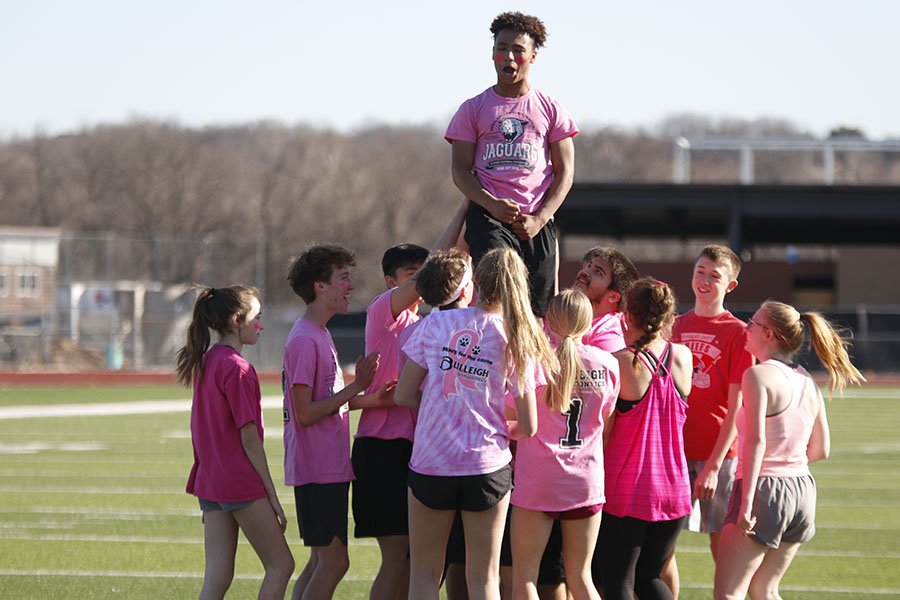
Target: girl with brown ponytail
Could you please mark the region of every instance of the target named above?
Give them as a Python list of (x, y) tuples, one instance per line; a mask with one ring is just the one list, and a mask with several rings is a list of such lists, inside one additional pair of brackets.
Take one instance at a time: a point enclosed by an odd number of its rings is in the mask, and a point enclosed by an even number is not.
[(743, 405), (737, 417), (739, 449), (736, 477), (721, 538), (715, 578), (715, 598), (744, 598), (748, 591), (751, 599), (777, 597), (780, 581), (802, 543), (810, 540), (815, 532), (816, 487), (808, 463), (827, 458), (830, 450), (830, 434), (822, 395), (809, 373), (793, 360), (807, 333), (812, 347), (830, 374), (830, 391), (865, 380), (850, 361), (846, 348), (850, 344), (825, 318), (814, 312), (801, 313), (787, 304), (770, 300), (762, 304), (748, 323), (746, 349), (761, 362), (745, 371), (742, 382)]
[(620, 368), (620, 389), (609, 440), (604, 452), (606, 500), (593, 569), (602, 572), (603, 597), (608, 600), (632, 600), (635, 595), (643, 600), (672, 599), (672, 593), (660, 578), (661, 568), (674, 548), (678, 535), (691, 508), (691, 494), (682, 431), (691, 384), (693, 360), (691, 352), (686, 346), (667, 342), (666, 338), (675, 315), (675, 297), (669, 285), (646, 276), (632, 284), (625, 296), (625, 341), (628, 347), (614, 353)]
[(560, 371), (548, 377), (547, 385), (538, 388), (538, 428), (535, 436), (518, 442), (516, 457), (516, 484), (511, 497), (512, 508), (511, 528), (514, 598), (536, 597), (541, 560), (556, 518), (561, 520), (562, 544), (567, 587), (576, 600), (600, 600), (591, 578), (591, 562), (600, 526), (602, 504), (604, 500), (603, 447), (604, 429), (614, 409), (619, 389), (619, 364), (610, 353), (581, 342), (592, 321), (592, 308), (587, 296), (578, 291), (566, 290), (550, 300), (546, 319), (556, 348)]
[[(263, 427), (259, 381), (254, 368), (241, 355), (242, 346), (255, 344), (263, 330), (257, 289), (235, 285), (227, 288), (207, 288), (201, 292), (195, 304), (186, 343), (176, 356), (176, 378), (179, 383), (194, 390), (191, 417), (191, 431), (194, 459), (186, 491), (198, 497), (203, 516), (206, 564), (200, 599), (223, 598), (232, 580), (239, 529), (243, 531), (260, 558), (266, 572), (259, 593), (259, 598), (282, 598), (294, 567), (294, 561), (284, 537), (286, 519), (271, 479), (263, 446)], [(219, 335), (218, 343), (211, 346), (210, 329)]]

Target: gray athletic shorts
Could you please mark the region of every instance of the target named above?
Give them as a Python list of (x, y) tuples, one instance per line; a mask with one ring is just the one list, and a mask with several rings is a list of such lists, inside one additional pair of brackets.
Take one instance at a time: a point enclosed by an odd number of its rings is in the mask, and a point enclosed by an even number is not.
[[(727, 512), (734, 482), (734, 475), (737, 461), (736, 457), (724, 460), (718, 474), (717, 490), (711, 500), (694, 500), (692, 514), (685, 522), (685, 530), (704, 533), (717, 533), (721, 532)], [(697, 478), (705, 466), (707, 461), (693, 460), (688, 460), (687, 463), (690, 479), (692, 493)]]
[[(752, 513), (757, 519), (751, 538), (761, 544), (771, 548), (778, 548), (781, 542), (792, 543), (804, 543), (812, 539), (815, 532), (816, 487), (812, 474), (798, 477), (759, 477)], [(740, 511), (742, 480), (736, 480), (725, 523), (736, 523)]]

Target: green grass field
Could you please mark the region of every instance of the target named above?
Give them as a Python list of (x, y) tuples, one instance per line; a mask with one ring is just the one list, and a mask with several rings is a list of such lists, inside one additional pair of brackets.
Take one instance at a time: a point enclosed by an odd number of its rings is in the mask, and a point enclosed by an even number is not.
[[(188, 391), (174, 387), (135, 387), (131, 388), (1, 388), (0, 397), (0, 598), (147, 599), (196, 597), (201, 585), (203, 568), (202, 528), (196, 500), (183, 492), (192, 459), (187, 411), (150, 414), (10, 418), (2, 411), (14, 406), (107, 403), (190, 398)], [(869, 388), (850, 390), (846, 398), (837, 398), (828, 405), (833, 442), (831, 460), (812, 466), (819, 485), (817, 537), (802, 548), (783, 582), (784, 597), (813, 599), (900, 598), (900, 429), (900, 388)], [(703, 535), (684, 533), (678, 545), (683, 599), (710, 598), (713, 568)], [(292, 493), (283, 486), (280, 408), (265, 409), (269, 463), (289, 519), (288, 539), (299, 568), (308, 559), (297, 532)], [(341, 599), (366, 598), (380, 558), (373, 541), (350, 539), (351, 569), (335, 595)], [(230, 598), (254, 598), (263, 572), (248, 543), (241, 541)], [(277, 395), (277, 388), (265, 387), (264, 395)]]

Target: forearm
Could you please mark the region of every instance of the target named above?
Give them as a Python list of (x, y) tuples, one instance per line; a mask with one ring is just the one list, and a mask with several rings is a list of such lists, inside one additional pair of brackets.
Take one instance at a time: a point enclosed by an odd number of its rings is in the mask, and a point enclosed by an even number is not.
[(765, 440), (760, 437), (756, 437), (748, 436), (748, 438), (744, 443), (744, 451), (742, 455), (743, 478), (742, 501), (741, 507), (743, 511), (749, 513), (752, 509), (755, 493), (765, 449)]
[(735, 415), (730, 411), (726, 416), (723, 422), (714, 446), (707, 461), (707, 467), (713, 469), (717, 472), (721, 467), (728, 452), (732, 445), (737, 434), (737, 430), (735, 422)]
[(492, 201), (496, 200), (496, 197), (483, 188), (476, 176), (471, 172), (471, 167), (465, 168), (461, 166), (454, 165), (451, 170), (453, 182), (466, 198), (484, 208), (488, 209)]
[(268, 497), (276, 497), (276, 491), (269, 470), (262, 440), (258, 434), (255, 423), (251, 422), (244, 425), (241, 429), (241, 440), (244, 451), (254, 469), (260, 477)]
[(468, 197), (464, 198), (456, 212), (439, 239), (435, 243), (431, 250), (436, 251), (445, 250), (454, 246), (458, 239), (463, 226), (465, 222), (469, 204)]
[(545, 194), (540, 207), (532, 216), (540, 220), (542, 226), (551, 219), (562, 204), (572, 187), (574, 179), (574, 160), (575, 152), (572, 138), (565, 138), (550, 145), (551, 158), (553, 169), (553, 179)]
[(300, 402), (294, 397), (294, 411), (298, 420), (302, 426), (309, 426), (313, 425), (322, 419), (338, 412), (343, 405), (352, 401), (360, 392), (364, 391), (360, 384), (355, 381), (347, 385), (343, 389), (331, 396), (316, 401)]
[(349, 402), (349, 408), (352, 410), (356, 410), (384, 406), (380, 403), (377, 391), (372, 393), (364, 394), (354, 396)]
[(402, 406), (414, 410), (418, 410), (421, 402), (421, 390), (417, 389), (414, 391), (401, 394), (399, 387), (398, 390), (395, 394), (395, 400), (398, 406)]
[(573, 184), (574, 171), (570, 170), (566, 170), (559, 175), (554, 175), (554, 178), (544, 197), (544, 199), (540, 207), (532, 216), (540, 220), (542, 226), (550, 221), (564, 201)]

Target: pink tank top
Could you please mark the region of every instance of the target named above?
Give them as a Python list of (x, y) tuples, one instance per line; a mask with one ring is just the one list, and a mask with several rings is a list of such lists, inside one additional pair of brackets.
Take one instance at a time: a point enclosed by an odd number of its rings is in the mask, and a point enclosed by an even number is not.
[[(765, 422), (766, 446), (759, 473), (759, 477), (796, 477), (810, 474), (806, 452), (816, 416), (810, 409), (810, 405), (819, 406), (816, 402), (811, 402), (810, 395), (821, 396), (817, 386), (806, 370), (800, 365), (791, 366), (777, 360), (771, 359), (761, 363), (775, 366), (784, 374), (791, 389), (791, 399), (789, 405), (780, 413), (766, 417)], [(737, 418), (739, 446), (739, 457), (736, 478), (743, 478), (743, 445), (746, 438), (744, 413), (742, 408)]]
[(691, 494), (682, 433), (687, 404), (676, 388), (670, 372), (671, 360), (671, 344), (667, 344), (660, 360), (647, 349), (638, 353), (639, 358), (653, 375), (645, 395), (627, 412), (617, 409), (610, 440), (605, 450), (605, 479), (606, 501), (603, 511), (618, 517), (631, 517), (647, 521), (666, 521), (680, 518), (691, 512)]

